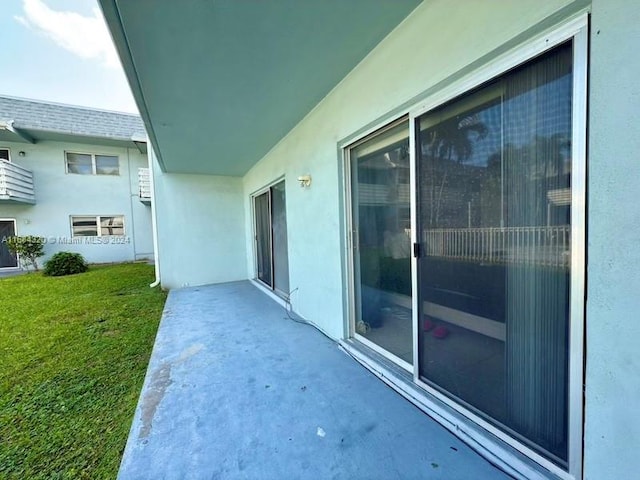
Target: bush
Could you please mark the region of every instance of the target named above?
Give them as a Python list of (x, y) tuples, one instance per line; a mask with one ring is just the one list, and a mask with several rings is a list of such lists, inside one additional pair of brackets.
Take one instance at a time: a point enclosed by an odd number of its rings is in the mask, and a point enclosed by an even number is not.
[(58, 252), (51, 257), (46, 263), (45, 261), (44, 275), (49, 276), (61, 276), (87, 272), (88, 266), (82, 255), (78, 253), (66, 252)]
[(45, 240), (43, 237), (31, 236), (14, 236), (6, 239), (7, 248), (15, 255), (17, 254), (23, 266), (27, 268), (31, 265), (37, 272), (38, 268), (37, 259), (38, 258), (44, 255), (44, 244)]

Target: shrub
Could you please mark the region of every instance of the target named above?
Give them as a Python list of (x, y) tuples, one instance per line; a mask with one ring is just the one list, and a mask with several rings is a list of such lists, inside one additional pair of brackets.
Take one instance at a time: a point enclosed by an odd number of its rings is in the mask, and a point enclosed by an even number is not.
[(12, 254), (17, 254), (23, 266), (27, 268), (31, 265), (37, 272), (38, 268), (37, 259), (38, 258), (44, 255), (44, 246), (45, 240), (43, 237), (31, 236), (14, 236), (6, 239), (7, 247)]
[(45, 261), (44, 275), (49, 276), (61, 276), (87, 272), (88, 266), (82, 255), (78, 253), (66, 252), (58, 252), (51, 257), (46, 263)]

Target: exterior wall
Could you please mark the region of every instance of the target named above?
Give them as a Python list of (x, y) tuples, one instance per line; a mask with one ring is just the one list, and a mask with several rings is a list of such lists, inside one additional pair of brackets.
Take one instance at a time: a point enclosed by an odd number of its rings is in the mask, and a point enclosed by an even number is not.
[(163, 288), (172, 288), (233, 281), (246, 279), (244, 232), (244, 212), (242, 206), (242, 184), (240, 178), (202, 175), (170, 174), (161, 172), (158, 164), (154, 161), (153, 169), (154, 197), (157, 212), (156, 219), (158, 242), (158, 261)]
[[(337, 143), (376, 121), (394, 119), (393, 111), (405, 104), (444, 87), (447, 80), (470, 72), (503, 52), (506, 48), (514, 46), (586, 6), (588, 2), (559, 0), (541, 2), (530, 0), (516, 2), (494, 1), (489, 9), (484, 2), (450, 2), (436, 0), (423, 3), (337, 86), (324, 100), (243, 178), (247, 232), (252, 232), (250, 194), (270, 182), (284, 175), (287, 187), (287, 208), (290, 278), (291, 291), (297, 288), (291, 299), (294, 310), (319, 326), (331, 336), (339, 338), (345, 335), (345, 287), (343, 279), (344, 235), (341, 228), (343, 224), (341, 163)], [(246, 236), (248, 276), (255, 277), (253, 259), (253, 238), (250, 233)], [(311, 174), (313, 180), (310, 189), (301, 189), (295, 179), (302, 174)]]
[[(10, 148), (12, 162), (33, 171), (36, 205), (0, 203), (0, 218), (15, 218), (17, 222), (17, 234), (44, 236), (47, 240), (43, 261), (58, 251), (71, 251), (81, 253), (90, 263), (130, 261), (153, 257), (153, 250), (150, 206), (141, 203), (138, 198), (138, 167), (147, 167), (147, 157), (136, 149), (108, 146), (43, 141), (33, 144), (2, 142), (0, 147)], [(125, 243), (89, 243), (94, 237), (75, 238), (87, 242), (78, 244), (63, 243), (72, 241), (70, 221), (70, 215), (113, 215), (124, 215), (125, 229)], [(98, 153), (119, 156), (120, 176), (66, 174), (65, 150), (84, 153)], [(25, 151), (25, 157), (18, 156), (19, 151)], [(121, 240), (114, 236), (113, 242)]]
[[(592, 3), (587, 1), (495, 1), (490, 4), (470, 1), (458, 6), (443, 0), (424, 2), (242, 179), (181, 175), (157, 175), (161, 266), (164, 286), (217, 282), (255, 276), (251, 194), (281, 177), (286, 181), (290, 282), (293, 309), (336, 339), (344, 336), (345, 315), (343, 182), (338, 144), (373, 125), (393, 120), (400, 107), (444, 88), (448, 81), (469, 73), (504, 52)], [(587, 269), (584, 479), (636, 477), (636, 446), (640, 441), (640, 419), (630, 407), (640, 398), (640, 358), (637, 352), (640, 324), (636, 321), (640, 283), (640, 217), (635, 206), (640, 176), (637, 156), (640, 140), (632, 131), (640, 122), (639, 65), (632, 60), (640, 38), (634, 19), (640, 14), (640, 8), (633, 0), (593, 0), (591, 27), (588, 186), (588, 265)], [(310, 189), (301, 189), (295, 178), (308, 173), (313, 179)], [(208, 252), (197, 252), (203, 238)], [(181, 234), (180, 241), (172, 241), (171, 235)], [(237, 268), (242, 257), (247, 268)]]
[(585, 445), (585, 479), (638, 478), (638, 446), (640, 442), (640, 418), (635, 408), (640, 398), (640, 357), (638, 346), (640, 339), (640, 325), (638, 321), (640, 282), (640, 214), (637, 207), (640, 182), (640, 136), (637, 129), (640, 124), (640, 64), (637, 60), (637, 48), (640, 44), (640, 31), (637, 20), (640, 16), (640, 3), (630, 0), (593, 0), (591, 32), (591, 66), (589, 137), (588, 258), (586, 392)]

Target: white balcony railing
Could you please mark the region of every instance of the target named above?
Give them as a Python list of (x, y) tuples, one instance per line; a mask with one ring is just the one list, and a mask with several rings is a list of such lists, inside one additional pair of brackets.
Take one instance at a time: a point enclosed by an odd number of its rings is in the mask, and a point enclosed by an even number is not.
[(33, 181), (33, 173), (29, 170), (6, 160), (0, 158), (0, 201), (4, 201), (26, 203), (35, 204), (35, 193)]
[(149, 168), (139, 168), (138, 171), (139, 198), (141, 202), (146, 203), (150, 203), (152, 198), (151, 192), (150, 173)]
[(440, 257), (487, 263), (511, 263), (549, 266), (567, 268), (570, 262), (570, 226), (566, 225), (556, 226), (464, 228), (430, 229), (424, 231), (425, 254), (429, 256)]

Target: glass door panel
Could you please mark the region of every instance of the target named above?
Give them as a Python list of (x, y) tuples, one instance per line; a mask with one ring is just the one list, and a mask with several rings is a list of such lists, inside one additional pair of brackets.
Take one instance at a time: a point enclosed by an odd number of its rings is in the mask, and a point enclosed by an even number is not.
[(374, 136), (350, 150), (352, 205), (353, 211), (356, 308), (355, 333), (375, 345), (410, 364), (413, 363), (413, 340), (411, 298), (410, 216), (409, 131), (407, 121)]
[(255, 226), (256, 236), (256, 250), (257, 278), (285, 297), (289, 295), (289, 275), (287, 229), (285, 186), (285, 182), (281, 181), (271, 187), (263, 193), (254, 197)]
[(572, 44), (565, 44), (492, 82), (417, 119), (417, 215), (421, 255), (418, 263), (419, 307), (419, 377), (518, 438), (560, 465), (566, 465), (568, 426), (568, 343), (571, 216)]
[(15, 235), (15, 220), (0, 220), (0, 268), (13, 268), (18, 266), (17, 256), (10, 252), (7, 246), (6, 239)]
[(273, 251), (274, 283), (273, 287), (282, 294), (289, 295), (289, 276), (288, 253), (287, 230), (286, 208), (285, 185), (284, 180), (271, 188), (272, 210), (272, 229)]
[(272, 252), (271, 248), (272, 238), (270, 214), (270, 209), (271, 199), (270, 190), (254, 198), (254, 206), (256, 227), (256, 256), (257, 278), (272, 287), (273, 283)]

